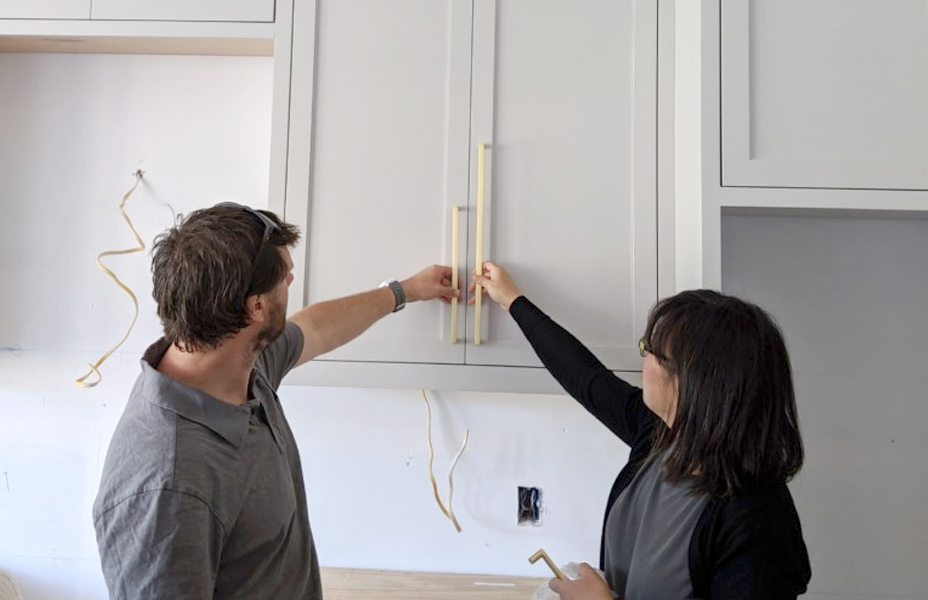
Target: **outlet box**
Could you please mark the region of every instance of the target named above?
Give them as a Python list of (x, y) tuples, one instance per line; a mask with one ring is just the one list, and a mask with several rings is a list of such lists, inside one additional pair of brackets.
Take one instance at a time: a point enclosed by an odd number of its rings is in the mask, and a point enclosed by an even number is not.
[(541, 526), (541, 489), (534, 487), (526, 487), (518, 486), (518, 525), (524, 525)]

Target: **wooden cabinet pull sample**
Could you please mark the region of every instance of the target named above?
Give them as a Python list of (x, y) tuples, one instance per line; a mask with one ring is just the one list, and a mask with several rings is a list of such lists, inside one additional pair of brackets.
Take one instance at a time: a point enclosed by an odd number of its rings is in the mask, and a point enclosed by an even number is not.
[[(458, 272), (459, 252), (458, 248), (459, 240), (459, 218), (460, 206), (452, 206), (452, 226), (451, 247), (452, 245), (451, 258), (452, 275), (451, 284), (453, 289), (457, 290), (459, 285), (459, 276)], [(454, 295), (451, 299), (451, 321), (450, 344), (456, 344), (458, 340), (458, 297)]]
[[(480, 144), (478, 148), (477, 191), (475, 253), (475, 272), (482, 274), (484, 227), (485, 176), (485, 155), (487, 144)], [(474, 346), (481, 345), (482, 286), (477, 285), (475, 289), (475, 329)]]

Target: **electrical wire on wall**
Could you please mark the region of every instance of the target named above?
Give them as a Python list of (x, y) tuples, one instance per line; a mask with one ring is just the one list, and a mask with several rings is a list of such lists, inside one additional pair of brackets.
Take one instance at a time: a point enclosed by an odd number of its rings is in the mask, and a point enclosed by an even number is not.
[(428, 468), (428, 473), (433, 491), (434, 497), (441, 511), (452, 523), (459, 534), (462, 529), (455, 516), (452, 508), (453, 484), (453, 475), (454, 469), (465, 449), (469, 438), (469, 430), (466, 431), (461, 448), (454, 457), (451, 463), (448, 474), (448, 499), (447, 508), (442, 501), (439, 494), (436, 481), (433, 472), (433, 464), (434, 452), (431, 434), (431, 412), (429, 400), (424, 389), (421, 390), (423, 399), (425, 403), (427, 411), (427, 439), (429, 451)]
[[(134, 316), (125, 334), (117, 344), (107, 351), (94, 364), (89, 364), (90, 370), (84, 375), (76, 380), (77, 385), (85, 388), (94, 387), (102, 381), (102, 375), (99, 370), (100, 366), (126, 341), (137, 319), (139, 311), (138, 301), (134, 292), (119, 279), (117, 275), (103, 264), (101, 259), (107, 256), (128, 254), (142, 252), (146, 249), (146, 245), (136, 230), (124, 208), (127, 201), (142, 180), (144, 175), (143, 171), (139, 169), (134, 172), (135, 181), (131, 188), (124, 194), (118, 207), (122, 217), (127, 223), (139, 246), (125, 249), (104, 251), (97, 256), (96, 263), (101, 270), (113, 279), (115, 283), (129, 295), (134, 305)], [(97, 376), (95, 380), (87, 380), (93, 375)]]

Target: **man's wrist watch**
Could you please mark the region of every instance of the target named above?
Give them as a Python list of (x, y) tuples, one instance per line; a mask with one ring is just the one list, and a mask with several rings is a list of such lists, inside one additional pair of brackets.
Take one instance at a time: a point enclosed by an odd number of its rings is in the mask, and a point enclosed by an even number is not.
[(395, 301), (395, 306), (392, 312), (397, 312), (403, 309), (406, 304), (406, 298), (405, 293), (400, 283), (395, 278), (391, 278), (381, 283), (379, 287), (389, 287), (393, 293)]

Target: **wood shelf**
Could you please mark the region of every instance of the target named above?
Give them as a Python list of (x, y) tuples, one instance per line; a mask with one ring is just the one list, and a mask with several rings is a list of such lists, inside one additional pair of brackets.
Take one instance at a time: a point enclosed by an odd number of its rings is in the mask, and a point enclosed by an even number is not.
[(274, 51), (274, 23), (161, 22), (98, 21), (84, 20), (61, 20), (57, 21), (0, 19), (0, 52), (108, 53), (113, 54), (171, 54), (272, 56)]
[(393, 571), (322, 567), (321, 571), (324, 595), (326, 600), (529, 600), (539, 586), (548, 581), (547, 577), (524, 577)]

